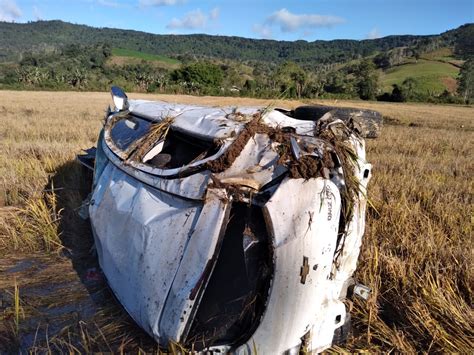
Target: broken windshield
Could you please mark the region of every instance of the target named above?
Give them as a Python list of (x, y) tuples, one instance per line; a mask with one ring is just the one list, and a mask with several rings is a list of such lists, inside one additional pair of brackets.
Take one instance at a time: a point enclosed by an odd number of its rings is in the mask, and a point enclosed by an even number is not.
[(127, 150), (133, 142), (144, 136), (149, 130), (152, 123), (149, 121), (130, 115), (125, 117), (118, 120), (111, 128), (110, 133), (112, 139), (117, 148), (123, 151)]
[(179, 168), (194, 163), (212, 156), (219, 151), (220, 145), (216, 142), (199, 139), (183, 132), (176, 131), (170, 127), (171, 120), (163, 120), (159, 122), (154, 122), (131, 115), (128, 115), (113, 121), (110, 130), (110, 135), (113, 144), (119, 150), (123, 152), (122, 158), (128, 160), (146, 164), (153, 167), (163, 169), (170, 169)]

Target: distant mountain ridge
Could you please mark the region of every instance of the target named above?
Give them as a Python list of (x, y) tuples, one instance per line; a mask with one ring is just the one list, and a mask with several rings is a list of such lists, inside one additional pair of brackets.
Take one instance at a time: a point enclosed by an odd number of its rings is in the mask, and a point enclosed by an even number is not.
[(202, 58), (231, 59), (241, 61), (254, 61), (280, 63), (287, 60), (291, 60), (303, 66), (308, 66), (332, 63), (340, 63), (400, 47), (434, 47), (453, 46), (460, 33), (473, 24), (467, 24), (438, 35), (396, 35), (370, 40), (336, 40), (326, 41), (318, 40), (310, 42), (299, 40), (295, 42), (245, 38), (232, 36), (218, 36), (202, 34), (180, 35), (161, 35), (129, 30), (106, 28), (96, 28), (84, 25), (73, 24), (57, 20), (22, 23), (0, 22), (0, 61), (17, 61), (20, 53), (28, 51), (37, 52), (50, 49), (55, 49), (72, 44), (91, 45), (99, 43), (107, 43), (111, 46), (172, 57), (184, 56)]

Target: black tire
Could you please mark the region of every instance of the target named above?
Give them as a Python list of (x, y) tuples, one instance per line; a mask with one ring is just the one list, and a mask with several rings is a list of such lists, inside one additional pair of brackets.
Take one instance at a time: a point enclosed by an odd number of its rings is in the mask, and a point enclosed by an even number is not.
[(352, 332), (352, 328), (351, 317), (350, 313), (347, 313), (345, 323), (341, 326), (339, 328), (335, 329), (332, 342), (332, 345), (344, 345), (347, 341), (348, 338)]
[(381, 114), (377, 111), (351, 108), (346, 108), (318, 105), (320, 106), (301, 106), (296, 108), (293, 112), (293, 116), (295, 119), (317, 121), (325, 114), (328, 112), (332, 112), (333, 116), (340, 119), (346, 123), (355, 122), (351, 125), (363, 138), (376, 138), (380, 135), (383, 119)]

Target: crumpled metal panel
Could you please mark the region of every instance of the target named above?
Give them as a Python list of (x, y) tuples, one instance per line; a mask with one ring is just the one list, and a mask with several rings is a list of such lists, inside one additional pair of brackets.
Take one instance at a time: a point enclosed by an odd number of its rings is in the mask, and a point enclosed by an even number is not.
[(148, 172), (134, 168), (134, 166), (125, 163), (110, 150), (104, 140), (102, 143), (104, 153), (113, 164), (128, 174), (145, 183), (156, 188), (174, 195), (184, 197), (182, 198), (197, 200), (203, 200), (205, 196), (210, 176), (210, 171), (205, 171), (197, 172), (190, 176), (171, 179), (164, 178)]
[[(174, 104), (161, 101), (129, 100), (130, 106), (129, 110), (134, 114), (154, 120), (159, 121), (167, 117), (174, 117), (172, 125), (175, 129), (192, 134), (194, 136), (205, 140), (224, 139), (233, 137), (241, 131), (245, 123), (252, 119), (254, 114), (263, 110), (258, 107), (205, 107), (194, 105)], [(296, 128), (296, 133), (306, 135), (312, 135), (315, 127), (315, 122), (311, 121), (296, 120), (276, 110), (273, 110), (263, 113), (262, 121), (270, 127), (283, 127), (290, 126)], [(236, 109), (239, 114), (232, 114)]]
[(195, 303), (199, 304), (202, 295), (201, 291), (206, 285), (214, 267), (219, 251), (218, 245), (226, 227), (228, 214), (230, 210), (230, 204), (225, 190), (209, 189), (206, 197), (206, 201), (198, 220), (193, 230), (169, 294), (160, 323), (160, 328), (162, 332), (162, 339), (169, 340), (183, 340), (193, 319), (193, 307)]
[(253, 138), (249, 140), (239, 156), (235, 160), (229, 168), (223, 172), (215, 175), (221, 182), (231, 184), (251, 187), (257, 190), (274, 179), (286, 172), (288, 170), (283, 166), (278, 164), (279, 156), (276, 150), (278, 143), (272, 143), (267, 134), (255, 134)]
[[(202, 210), (202, 203), (175, 197), (150, 187), (135, 179), (109, 163), (101, 174), (91, 200), (89, 211), (100, 263), (110, 285), (122, 304), (139, 325), (159, 341), (160, 335), (158, 325), (166, 300), (183, 257), (187, 245)], [(212, 238), (211, 232), (208, 238)]]
[[(273, 354), (282, 353), (300, 344), (302, 336), (325, 318), (319, 316), (324, 313), (340, 313), (342, 323), (345, 318), (345, 309), (337, 299), (339, 290), (334, 288), (329, 280), (334, 252), (336, 247), (341, 201), (338, 189), (331, 181), (320, 178), (306, 180), (300, 179), (284, 179), (264, 208), (265, 218), (274, 242), (275, 270), (266, 310), (259, 326), (247, 343), (238, 349), (238, 353), (252, 353), (255, 346), (257, 354)], [(329, 345), (335, 328), (339, 325), (331, 317), (331, 324), (325, 332), (330, 335)], [(322, 342), (328, 340), (323, 338)]]
[[(234, 120), (230, 120), (226, 118), (227, 114), (232, 112), (232, 108), (214, 107), (205, 107), (194, 105), (175, 104), (157, 101), (130, 100), (130, 111), (141, 116), (158, 121), (167, 117), (175, 117), (173, 124), (174, 128), (187, 132), (192, 132), (194, 136), (205, 140), (220, 139), (227, 138), (236, 133), (242, 128), (242, 123)], [(245, 108), (239, 111), (245, 114), (253, 114), (259, 109), (255, 108)]]

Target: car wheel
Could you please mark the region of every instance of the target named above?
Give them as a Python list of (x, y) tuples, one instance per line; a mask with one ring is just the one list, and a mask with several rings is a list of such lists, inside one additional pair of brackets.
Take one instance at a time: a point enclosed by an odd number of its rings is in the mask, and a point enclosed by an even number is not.
[(379, 136), (383, 119), (381, 114), (377, 111), (352, 108), (345, 108), (330, 106), (319, 105), (317, 106), (301, 106), (296, 108), (293, 112), (293, 116), (295, 119), (317, 121), (326, 113), (331, 112), (333, 116), (340, 119), (346, 124), (354, 121), (352, 125), (359, 134), (365, 138), (376, 138)]

